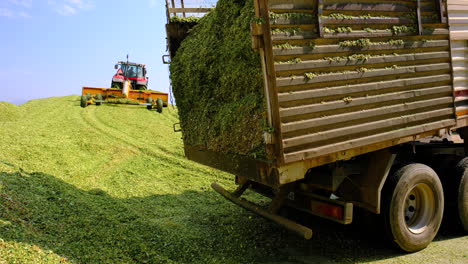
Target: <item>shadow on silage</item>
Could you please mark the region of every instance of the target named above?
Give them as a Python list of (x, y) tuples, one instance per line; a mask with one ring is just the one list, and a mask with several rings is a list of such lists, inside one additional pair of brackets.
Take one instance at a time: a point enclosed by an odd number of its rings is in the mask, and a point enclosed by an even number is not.
[[(290, 209), (285, 212), (287, 216), (311, 228), (314, 233), (312, 240), (306, 243), (300, 241), (292, 243), (283, 249), (283, 254), (288, 255), (289, 260), (295, 260), (288, 262), (277, 262), (278, 264), (295, 263), (309, 264), (316, 263), (357, 263), (370, 262), (389, 259), (408, 254), (393, 247), (387, 240), (384, 231), (381, 220), (379, 215), (373, 215), (358, 209), (354, 210), (353, 223), (349, 225), (343, 225)], [(442, 225), (434, 241), (441, 241), (459, 238), (464, 236), (458, 227), (454, 222), (453, 216), (445, 215)], [(288, 237), (281, 242), (288, 245)], [(432, 250), (429, 248), (423, 250), (421, 253)]]
[(0, 225), (1, 238), (5, 241), (13, 241), (36, 245), (42, 248), (51, 250), (61, 256), (78, 263), (187, 263), (191, 262), (206, 263), (224, 263), (223, 259), (238, 262), (246, 261), (250, 262), (275, 256), (270, 242), (260, 242), (270, 248), (257, 250), (246, 245), (261, 247), (260, 243), (255, 239), (263, 232), (270, 232), (272, 226), (258, 228), (261, 221), (251, 220), (252, 224), (246, 223), (241, 227), (237, 223), (249, 217), (241, 214), (232, 215), (234, 207), (225, 208), (224, 201), (215, 199), (212, 192), (201, 192), (191, 191), (173, 195), (156, 195), (140, 198), (135, 197), (123, 199), (115, 198), (98, 189), (87, 191), (79, 189), (50, 175), (38, 172), (32, 173), (19, 172), (13, 173), (0, 172), (0, 215), (0, 219), (11, 223), (11, 225)]
[[(49, 250), (76, 263), (192, 263), (329, 263), (335, 261), (342, 263), (349, 263), (391, 258), (402, 253), (391, 249), (376, 236), (368, 235), (373, 231), (366, 226), (344, 226), (315, 218), (311, 218), (295, 214), (304, 222), (308, 222), (315, 231), (314, 238), (310, 241), (305, 241), (271, 223), (244, 211), (226, 202), (211, 191), (188, 191), (181, 194), (155, 195), (146, 197), (116, 198), (99, 189), (86, 191), (64, 182), (51, 175), (40, 173), (27, 173), (22, 171), (14, 173), (0, 172), (0, 220), (11, 222), (11, 225), (0, 225), (1, 238), (5, 241), (13, 241), (35, 245)], [(448, 239), (454, 236), (449, 234), (437, 239)]]

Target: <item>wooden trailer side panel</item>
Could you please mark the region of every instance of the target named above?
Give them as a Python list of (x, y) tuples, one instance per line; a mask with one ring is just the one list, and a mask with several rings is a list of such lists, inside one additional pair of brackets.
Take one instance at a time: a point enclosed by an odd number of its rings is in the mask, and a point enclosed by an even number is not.
[[(409, 141), (423, 135), (437, 134), (440, 129), (451, 127), (456, 124), (454, 105), (450, 41), (445, 2), (436, 0), (404, 1), (382, 1), (362, 0), (354, 1), (320, 0), (308, 1), (296, 0), (290, 1), (270, 0), (269, 4), (272, 50), (276, 80), (272, 88), (277, 94), (277, 100), (279, 120), (277, 135), (280, 147), (280, 167), (288, 164), (303, 163), (319, 165), (332, 162), (342, 157), (349, 157), (349, 153), (357, 155)], [(297, 175), (281, 182), (296, 180)]]
[(458, 122), (458, 126), (467, 126), (468, 112), (468, 1), (464, 0), (448, 0), (448, 12), (450, 28), (451, 43), (454, 80), (455, 100), (456, 111)]

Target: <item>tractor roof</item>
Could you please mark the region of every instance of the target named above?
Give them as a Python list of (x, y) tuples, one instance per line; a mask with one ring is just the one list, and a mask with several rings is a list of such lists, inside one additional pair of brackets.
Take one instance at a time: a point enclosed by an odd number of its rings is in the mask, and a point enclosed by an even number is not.
[(147, 66), (145, 64), (133, 63), (134, 62), (119, 61), (118, 64), (122, 64), (134, 66), (139, 66), (143, 67)]

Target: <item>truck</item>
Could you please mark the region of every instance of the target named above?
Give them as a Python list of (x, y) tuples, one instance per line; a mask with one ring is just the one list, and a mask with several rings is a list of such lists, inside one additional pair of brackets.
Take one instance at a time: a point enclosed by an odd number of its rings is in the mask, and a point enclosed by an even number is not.
[[(352, 222), (357, 209), (381, 216), (385, 233), (393, 245), (406, 252), (415, 252), (426, 248), (437, 234), (445, 212), (456, 218), (463, 233), (468, 231), (468, 76), (468, 0), (337, 1), (333, 0), (249, 0), (241, 1), (219, 0), (215, 8), (187, 8), (188, 1), (177, 3), (167, 1), (167, 37), (173, 90), (178, 108), (186, 158), (233, 174), (238, 188), (230, 192), (215, 182), (211, 187), (228, 200), (308, 239), (312, 237), (312, 229), (282, 215), (280, 208), (290, 207), (346, 225)], [(258, 61), (261, 88), (247, 90), (249, 82), (220, 91), (225, 79), (238, 84), (241, 75), (229, 78), (241, 70), (235, 66), (251, 58)], [(272, 199), (269, 207), (261, 206), (241, 198), (246, 190), (251, 190)], [(217, 47), (248, 35), (250, 46), (242, 49), (236, 44), (217, 52)], [(255, 120), (251, 117), (257, 113), (246, 102), (259, 94), (262, 104), (252, 103), (261, 112)], [(190, 13), (199, 18), (195, 24), (181, 23)], [(254, 14), (247, 27), (243, 16), (250, 12)], [(247, 80), (258, 75), (242, 72)], [(192, 68), (201, 60), (207, 67)], [(201, 96), (194, 100), (191, 89)], [(229, 100), (230, 92), (236, 94), (235, 99)], [(184, 64), (193, 64), (191, 69), (184, 68)], [(220, 116), (232, 118), (225, 122)], [(231, 57), (225, 53), (238, 52)]]

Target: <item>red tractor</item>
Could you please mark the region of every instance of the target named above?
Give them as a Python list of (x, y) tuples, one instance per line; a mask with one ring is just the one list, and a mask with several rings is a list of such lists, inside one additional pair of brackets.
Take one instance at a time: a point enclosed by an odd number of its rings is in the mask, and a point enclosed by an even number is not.
[(146, 77), (146, 65), (136, 63), (119, 61), (115, 66), (115, 69), (118, 69), (117, 73), (113, 77), (111, 85), (112, 88), (123, 89), (123, 85), (125, 80), (131, 80), (133, 89), (136, 90), (146, 90), (148, 86), (148, 77)]
[(118, 70), (112, 79), (111, 88), (87, 87), (83, 87), (81, 99), (81, 107), (86, 107), (91, 104), (100, 105), (104, 103), (111, 104), (122, 104), (145, 105), (149, 110), (154, 109), (161, 113), (164, 107), (167, 107), (168, 103), (168, 94), (166, 93), (156, 91), (148, 90), (148, 77), (146, 77), (146, 66), (143, 64), (119, 61), (114, 68)]

